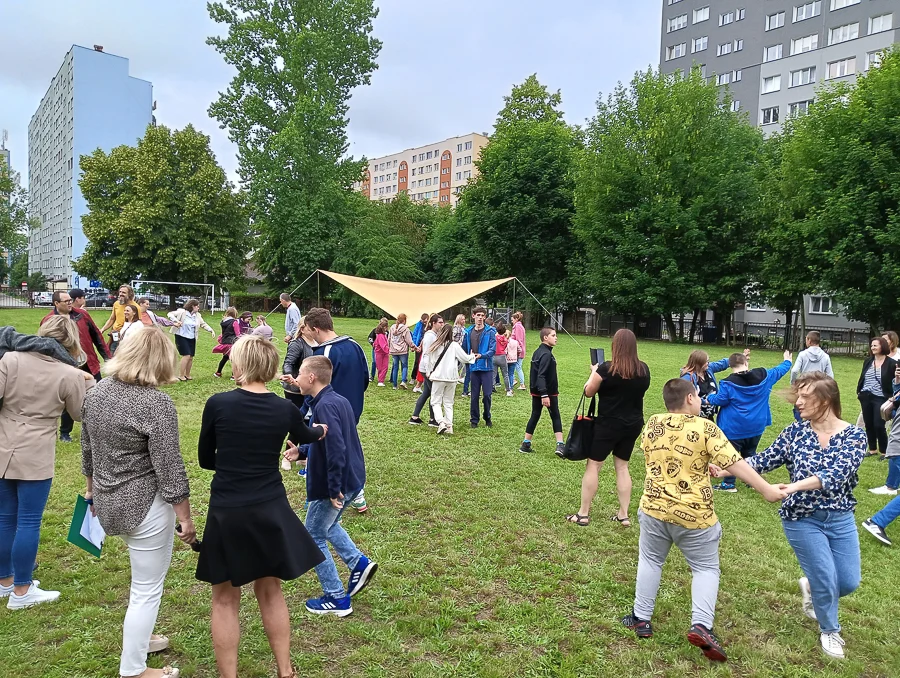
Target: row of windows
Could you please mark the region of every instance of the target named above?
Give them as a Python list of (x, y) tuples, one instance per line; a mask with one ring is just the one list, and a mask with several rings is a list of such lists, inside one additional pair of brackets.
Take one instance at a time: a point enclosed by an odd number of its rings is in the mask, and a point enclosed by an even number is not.
[[(857, 60), (855, 56), (827, 63), (824, 80), (828, 80), (853, 75), (857, 72)], [(817, 83), (817, 66), (811, 66), (790, 72), (788, 82), (790, 88)], [(761, 94), (766, 94), (780, 91), (782, 87), (782, 76), (779, 74), (763, 78)], [(883, 51), (867, 52), (865, 70), (881, 65)]]
[(383, 183), (386, 181), (397, 180), (397, 174), (395, 171), (393, 174), (389, 173), (385, 175), (378, 175), (373, 178), (373, 183)]
[(384, 162), (379, 164), (376, 164), (374, 168), (375, 171), (382, 171), (388, 168), (396, 168), (398, 165), (398, 160), (394, 159), (396, 160)]
[[(829, 297), (813, 296), (809, 298), (809, 313), (816, 314), (827, 314), (836, 315), (836, 305), (833, 299)], [(757, 312), (763, 312), (767, 310), (766, 306), (758, 303), (748, 303), (744, 305), (746, 311)]]
[[(735, 10), (730, 10), (719, 15), (719, 26), (727, 25), (745, 18), (745, 8), (740, 8)], [(683, 29), (688, 25), (688, 13), (669, 18), (667, 24), (667, 32), (669, 33)], [(710, 7), (707, 6), (693, 10), (692, 24), (700, 23), (708, 20), (710, 15)]]

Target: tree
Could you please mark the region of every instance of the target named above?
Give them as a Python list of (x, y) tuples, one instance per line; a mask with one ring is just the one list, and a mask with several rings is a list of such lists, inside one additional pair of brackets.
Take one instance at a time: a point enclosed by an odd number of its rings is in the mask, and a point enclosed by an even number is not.
[(11, 287), (19, 287), (22, 282), (28, 282), (28, 255), (27, 248), (24, 247), (17, 252), (13, 252), (13, 256), (12, 263), (9, 270), (9, 283)]
[(348, 158), (346, 129), (349, 97), (355, 87), (369, 83), (381, 42), (371, 37), (373, 19), (378, 15), (371, 0), (282, 0), (227, 0), (207, 4), (212, 20), (228, 27), (227, 35), (207, 40), (237, 72), (229, 87), (208, 110), (228, 131), (230, 139), (238, 145), (241, 178), (248, 191), (250, 215), (260, 236), (256, 256), (260, 270), (266, 271), (269, 286), (274, 290), (330, 264), (341, 235), (353, 222), (356, 206), (350, 188), (362, 175), (364, 163)]
[(620, 84), (607, 100), (599, 99), (597, 115), (586, 129), (586, 149), (581, 156), (577, 178), (575, 231), (586, 249), (586, 281), (603, 307), (612, 312), (642, 316), (663, 314), (672, 340), (677, 336), (675, 316), (711, 307), (719, 310), (728, 326), (735, 302), (741, 300), (755, 273), (754, 245), (762, 211), (759, 190), (762, 135), (730, 108), (730, 96), (721, 97), (718, 89), (695, 68), (683, 77), (649, 71), (637, 73), (627, 88)]
[[(4, 251), (11, 253), (15, 257), (27, 248), (27, 231), (36, 225), (36, 221), (28, 219), (28, 191), (21, 186), (19, 174), (8, 170), (3, 163), (0, 167), (0, 254)], [(0, 285), (4, 282), (11, 271), (4, 258), (0, 257)]]
[(88, 246), (73, 266), (83, 276), (101, 280), (110, 288), (133, 278), (222, 284), (229, 280), (241, 280), (250, 246), (249, 225), (241, 194), (236, 192), (215, 160), (207, 137), (190, 126), (174, 133), (165, 127), (150, 125), (136, 147), (118, 146), (108, 154), (99, 149), (79, 160), (83, 171), (79, 184), (89, 210), (81, 219)]
[(468, 254), (478, 260), (477, 277), (518, 276), (535, 295), (553, 306), (565, 301), (562, 291), (567, 272), (566, 263), (578, 247), (570, 228), (574, 212), (574, 177), (572, 171), (578, 146), (575, 133), (566, 125), (558, 108), (561, 101), (559, 93), (551, 93), (532, 75), (521, 85), (514, 87), (498, 117), (494, 133), (476, 161), (478, 174), (462, 194), (456, 210), (463, 231), (470, 233), (478, 248)]

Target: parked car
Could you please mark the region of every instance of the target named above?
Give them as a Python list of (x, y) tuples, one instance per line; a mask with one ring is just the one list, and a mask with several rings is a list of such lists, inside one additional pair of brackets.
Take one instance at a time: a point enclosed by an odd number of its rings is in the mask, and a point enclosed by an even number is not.
[(52, 292), (36, 292), (33, 297), (35, 305), (52, 305)]
[(112, 307), (113, 303), (117, 300), (117, 296), (107, 291), (91, 291), (85, 293), (85, 306), (94, 308), (99, 307)]

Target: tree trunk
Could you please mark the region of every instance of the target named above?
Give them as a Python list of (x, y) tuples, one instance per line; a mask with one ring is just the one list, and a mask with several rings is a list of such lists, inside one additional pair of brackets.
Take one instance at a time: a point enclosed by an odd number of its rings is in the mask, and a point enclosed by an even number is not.
[(678, 328), (679, 338), (682, 342), (684, 339), (684, 314), (680, 312), (679, 317), (679, 324)]
[(804, 299), (802, 294), (799, 299), (800, 318), (801, 328), (801, 347), (803, 344), (803, 342), (807, 333), (806, 324), (806, 313)]
[(725, 332), (725, 342), (726, 346), (733, 346), (732, 326), (733, 311), (722, 311), (720, 317), (721, 317)]
[(782, 349), (787, 351), (790, 347), (791, 341), (790, 342), (792, 322), (793, 322), (794, 310), (791, 306), (785, 309), (785, 319), (786, 317), (783, 339), (783, 344)]
[(673, 319), (672, 314), (668, 313), (663, 315), (669, 337), (669, 341), (674, 343), (677, 338), (677, 333), (676, 326)]
[(692, 320), (690, 326), (689, 343), (694, 345), (695, 341), (695, 335), (697, 328), (697, 324), (700, 313), (700, 309), (694, 309), (693, 314)]

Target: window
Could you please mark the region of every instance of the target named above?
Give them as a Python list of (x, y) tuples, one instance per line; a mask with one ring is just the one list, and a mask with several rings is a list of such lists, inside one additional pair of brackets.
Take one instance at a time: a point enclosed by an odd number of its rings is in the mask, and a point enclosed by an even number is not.
[(684, 14), (668, 19), (667, 32), (673, 32), (685, 28), (687, 25), (687, 14)]
[(827, 66), (827, 72), (826, 79), (832, 79), (849, 75), (852, 75), (856, 73), (856, 57), (851, 57), (840, 61), (830, 62)]
[(450, 172), (450, 168), (441, 168), (441, 174), (449, 174)]
[(418, 157), (419, 161), (421, 162), (425, 160), (425, 155), (424, 153), (420, 153)]
[(782, 44), (775, 45), (764, 48), (763, 61), (767, 62), (775, 60), (782, 58)]
[(467, 165), (473, 164), (472, 163), (472, 156), (465, 156), (464, 160), (464, 164)]
[(682, 1), (680, 0), (668, 0), (668, 5), (676, 4), (677, 3)]
[(790, 87), (795, 87), (815, 83), (816, 79), (816, 67), (812, 66), (807, 68), (790, 72)]
[(472, 174), (472, 172), (470, 171), (465, 171), (463, 174), (463, 178), (466, 179), (471, 178)]
[(441, 161), (450, 160), (450, 156), (451, 157), (449, 152), (445, 152), (441, 157)]
[(840, 9), (860, 3), (860, 0), (831, 0), (831, 5), (830, 7), (831, 11)]
[(431, 159), (433, 156), (432, 152), (430, 151), (429, 150), (426, 154), (426, 159)]
[(398, 165), (398, 161), (396, 158), (393, 162), (393, 167), (397, 167)]
[(781, 11), (773, 14), (767, 15), (766, 20), (766, 31), (773, 30), (784, 26), (785, 20), (785, 12)]
[(739, 69), (732, 72), (732, 82), (738, 82), (742, 80), (742, 71), (743, 70)]
[(672, 59), (679, 58), (684, 56), (686, 52), (686, 43), (681, 43), (671, 46), (667, 47), (666, 58), (667, 61)]
[(734, 51), (742, 51), (743, 49), (744, 43), (743, 39), (736, 39), (734, 42)]
[(433, 166), (434, 165), (430, 164), (425, 168), (425, 171), (430, 173), (431, 172), (433, 171)]
[(892, 14), (889, 13), (878, 16), (872, 17), (869, 20), (869, 34), (876, 33), (892, 29)]
[(704, 36), (702, 37), (694, 39), (692, 45), (692, 52), (694, 53), (706, 50), (708, 45), (708, 36)]
[(793, 21), (797, 22), (809, 19), (815, 16), (821, 15), (821, 0), (817, 0), (815, 1), (795, 6), (793, 12)]
[(693, 22), (694, 24), (705, 21), (709, 19), (709, 6), (693, 10)]
[(745, 305), (745, 310), (752, 312), (765, 312), (767, 309), (765, 305), (757, 302), (747, 302)]
[(815, 50), (818, 46), (818, 33), (804, 37), (791, 40), (791, 49), (790, 54), (793, 55)]
[(721, 14), (720, 13), (719, 22), (719, 26), (723, 26), (734, 22), (735, 18), (735, 11), (731, 11)]
[(456, 160), (456, 166), (461, 166), (462, 164), (462, 158), (460, 157), (459, 156)]
[(829, 34), (828, 44), (831, 45), (858, 38), (859, 24), (857, 21), (856, 23), (848, 24), (830, 29)]
[(773, 76), (763, 78), (762, 91), (763, 94), (779, 91), (781, 88), (781, 75), (775, 75)]
[(463, 145), (462, 144), (458, 144), (457, 147), (457, 152), (462, 152), (463, 149)]
[(455, 176), (456, 180), (458, 181), (462, 179), (462, 172), (457, 172)]
[(440, 199), (441, 202), (448, 202), (449, 200), (449, 195), (444, 195), (446, 196), (441, 196)]
[(430, 186), (432, 182), (431, 178), (430, 177), (425, 179), (425, 186)]
[(745, 10), (746, 9), (742, 8), (736, 11), (736, 20), (740, 21), (741, 20), (745, 19)]
[(866, 70), (876, 67), (880, 66), (882, 61), (883, 55), (883, 51), (876, 51), (867, 53), (866, 58)]
[(717, 56), (722, 56), (731, 53), (733, 46), (732, 42), (729, 42), (718, 45), (717, 50)]
[(788, 117), (793, 118), (807, 113), (809, 107), (813, 102), (813, 100), (806, 100), (802, 101), (789, 104), (789, 108)]
[(465, 150), (471, 150), (473, 147), (473, 142), (471, 141), (469, 141), (465, 143)]
[(740, 100), (732, 100), (731, 105), (731, 112), (735, 112), (739, 111), (740, 107)]
[(762, 109), (761, 124), (763, 125), (770, 124), (774, 124), (779, 122), (779, 108), (780, 107), (776, 106)]
[(829, 297), (815, 296), (811, 296), (810, 299), (809, 312), (813, 314), (827, 314), (836, 315), (836, 306), (833, 299)]
[(415, 163), (416, 161), (416, 156), (417, 155), (413, 154), (411, 159), (411, 163)]
[(716, 85), (722, 85), (729, 84), (731, 81), (731, 75), (730, 71), (725, 73), (719, 74), (716, 77)]

